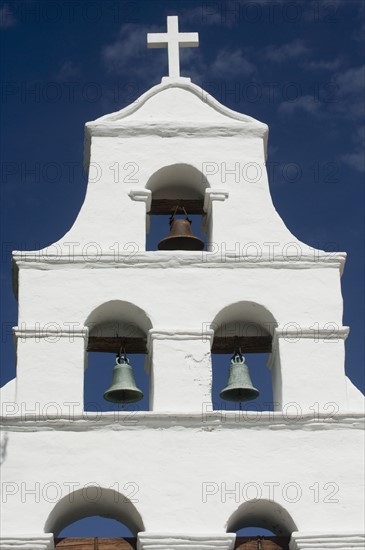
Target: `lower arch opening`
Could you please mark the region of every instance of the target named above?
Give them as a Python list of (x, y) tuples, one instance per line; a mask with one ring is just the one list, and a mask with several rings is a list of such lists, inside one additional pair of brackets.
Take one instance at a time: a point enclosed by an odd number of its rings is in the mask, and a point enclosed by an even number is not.
[[(95, 517), (102, 518), (98, 522), (105, 518), (109, 520), (113, 520), (113, 531), (118, 525), (118, 521), (126, 535), (115, 535), (118, 536), (131, 536), (136, 537), (138, 532), (144, 531), (144, 525), (140, 514), (131, 499), (124, 495), (112, 489), (103, 488), (97, 485), (85, 485), (84, 488), (71, 492), (58, 501), (50, 513), (45, 524), (44, 531), (47, 533), (53, 533), (55, 537), (63, 536), (67, 533), (66, 528), (82, 520)], [(90, 529), (90, 537), (92, 537), (92, 530), (89, 522), (86, 527)], [(85, 532), (85, 525), (82, 532)]]
[(276, 502), (271, 500), (261, 499), (259, 500), (251, 500), (243, 503), (237, 509), (229, 518), (227, 526), (227, 532), (238, 532), (243, 533), (242, 529), (251, 528), (270, 531), (274, 536), (290, 536), (292, 532), (297, 530), (296, 524), (286, 509)]
[(89, 516), (79, 520), (78, 520), (68, 525), (58, 534), (57, 538), (134, 538), (134, 535), (131, 531), (125, 524), (113, 519), (100, 516)]

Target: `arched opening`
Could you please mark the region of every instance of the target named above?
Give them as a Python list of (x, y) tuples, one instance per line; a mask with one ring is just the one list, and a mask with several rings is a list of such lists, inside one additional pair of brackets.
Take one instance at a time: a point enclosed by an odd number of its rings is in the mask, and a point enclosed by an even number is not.
[(174, 164), (162, 168), (154, 173), (149, 179), (146, 186), (152, 193), (151, 209), (148, 213), (146, 245), (146, 250), (157, 250), (159, 242), (170, 233), (169, 218), (175, 213), (176, 218), (185, 218), (185, 211), (191, 222), (191, 229), (194, 235), (203, 241), (205, 246), (209, 239), (209, 224), (203, 209), (205, 192), (209, 185), (208, 181), (201, 171), (188, 164)]
[(247, 501), (240, 505), (236, 511), (231, 516), (228, 521), (227, 528), (227, 532), (235, 532), (237, 535), (235, 550), (250, 550), (253, 548), (260, 548), (263, 550), (285, 550), (289, 549), (289, 543), (292, 532), (297, 530), (296, 524), (288, 512), (279, 504), (272, 500), (261, 499)]
[[(273, 395), (273, 381), (267, 366), (272, 350), (272, 337), (277, 324), (272, 314), (263, 305), (249, 301), (240, 301), (226, 307), (217, 314), (211, 326), (214, 331), (214, 337), (212, 347), (212, 359), (213, 375), (212, 396), (213, 408), (217, 410), (232, 410), (239, 409), (256, 412), (278, 410)], [(233, 386), (237, 386), (242, 380), (242, 386), (249, 386), (251, 378), (253, 391), (233, 390)], [(230, 366), (236, 362), (244, 365), (238, 367)], [(221, 394), (224, 388), (229, 390)], [(259, 396), (255, 398), (258, 393), (253, 390), (258, 390)]]
[(256, 527), (245, 527), (240, 529), (236, 532), (238, 538), (239, 537), (271, 537), (275, 536), (275, 534), (272, 530)]
[(107, 518), (97, 515), (93, 516), (90, 516), (77, 520), (63, 528), (59, 533), (57, 539), (70, 538), (122, 538), (120, 537), (134, 538), (134, 535), (128, 527), (123, 523), (112, 518)]
[(47, 518), (44, 529), (45, 533), (53, 533), (56, 541), (56, 547), (68, 548), (67, 541), (68, 537), (80, 539), (80, 547), (84, 548), (81, 541), (96, 537), (104, 537), (110, 539), (123, 537), (131, 548), (135, 548), (135, 538), (138, 532), (143, 531), (144, 527), (142, 519), (132, 500), (126, 496), (112, 489), (103, 488), (97, 485), (93, 486), (88, 485), (83, 488), (72, 492), (58, 501)]
[[(97, 412), (101, 411), (120, 410), (136, 411), (141, 410), (149, 410), (149, 382), (145, 367), (147, 358), (147, 335), (152, 325), (150, 319), (142, 309), (129, 302), (118, 300), (112, 300), (97, 307), (88, 317), (85, 324), (89, 329), (87, 366), (85, 370), (84, 387), (84, 410)], [(104, 393), (115, 380), (115, 368), (119, 354), (123, 356), (125, 354), (130, 367), (129, 371), (134, 377), (136, 389), (140, 390), (143, 394), (143, 398), (137, 401), (128, 403), (115, 403), (104, 398)], [(124, 363), (119, 358), (118, 363)]]

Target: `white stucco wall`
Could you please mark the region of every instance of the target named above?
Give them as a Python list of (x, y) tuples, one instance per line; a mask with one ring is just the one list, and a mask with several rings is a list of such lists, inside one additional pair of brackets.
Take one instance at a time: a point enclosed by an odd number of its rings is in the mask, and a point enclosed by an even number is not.
[[(19, 321), (16, 329), (17, 377), (3, 392), (4, 438), (0, 441), (3, 466), (2, 548), (52, 549), (52, 536), (64, 523), (91, 513), (112, 515), (140, 533), (140, 549), (211, 548), (232, 549), (234, 537), (225, 534), (228, 527), (262, 515), (262, 526), (292, 535), (292, 549), (362, 546), (363, 511), (359, 487), (363, 476), (361, 427), (363, 416), (363, 397), (353, 388), (344, 373), (344, 344), (349, 328), (341, 326), (343, 309), (340, 281), (346, 254), (327, 254), (304, 245), (289, 232), (271, 202), (266, 171), (267, 126), (247, 116), (229, 110), (186, 79), (167, 79), (127, 108), (87, 124), (85, 138), (85, 166), (90, 172), (86, 200), (71, 230), (55, 244), (41, 251), (14, 253), (14, 276), (19, 298)], [(83, 412), (83, 382), (88, 334), (115, 321), (147, 337), (152, 412), (125, 414), (102, 413), (97, 419)], [(252, 322), (273, 338), (273, 349), (269, 361), (278, 411), (263, 414), (210, 412), (212, 334), (217, 325)], [(204, 199), (205, 225), (208, 229), (209, 253), (144, 251), (152, 196), (175, 198), (186, 176), (185, 196)], [(95, 501), (78, 491), (91, 484), (100, 488), (103, 496)], [(281, 413), (290, 402), (298, 405), (300, 413)], [(114, 501), (121, 493), (121, 507)], [(243, 504), (257, 497), (258, 503)]]
[[(45, 250), (43, 256), (96, 253), (111, 254), (117, 250), (123, 253), (132, 245), (134, 252), (145, 250), (147, 195), (143, 196), (152, 177), (163, 168), (185, 165), (201, 173), (202, 185), (194, 185), (204, 200), (206, 192), (217, 192), (219, 196), (213, 196), (212, 202), (205, 200), (206, 213), (212, 222), (209, 237), (212, 249), (220, 253), (233, 250), (244, 255), (256, 253), (252, 248), (252, 243), (265, 255), (285, 256), (298, 255), (313, 257), (315, 251), (291, 234), (273, 206), (269, 191), (266, 167), (267, 125), (245, 115), (227, 109), (203, 90), (185, 79), (170, 80), (155, 86), (130, 106), (118, 112), (100, 118), (86, 125), (85, 143), (86, 167), (89, 172), (88, 186), (84, 204), (72, 228), (56, 243)], [(224, 198), (218, 193), (223, 190), (226, 194)]]
[[(287, 511), (299, 531), (318, 531), (325, 532), (358, 531), (363, 521), (362, 493), (359, 489), (363, 478), (362, 461), (362, 439), (360, 417), (331, 419), (310, 417), (293, 420), (274, 413), (265, 416), (239, 411), (220, 415), (216, 412), (194, 418), (189, 415), (176, 417), (138, 413), (131, 415), (120, 413), (116, 420), (110, 412), (95, 420), (61, 421), (29, 423), (8, 419), (10, 426), (6, 460), (3, 466), (3, 510), (2, 517), (5, 533), (15, 531), (19, 533), (42, 532), (56, 503), (70, 492), (85, 488), (83, 502), (73, 513), (82, 515), (82, 508), (93, 502), (101, 502), (101, 497), (86, 488), (90, 485), (116, 491), (131, 499), (143, 522), (137, 529), (151, 532), (224, 533), (230, 518), (242, 503), (256, 498), (277, 502)], [(133, 525), (133, 506), (121, 505), (127, 524)], [(72, 495), (68, 506), (72, 510)], [(266, 525), (276, 530), (275, 525)]]
[[(348, 410), (346, 378), (344, 371), (344, 340), (348, 332), (342, 326), (342, 303), (338, 265), (314, 264), (300, 270), (296, 261), (277, 264), (251, 264), (243, 262), (206, 262), (201, 254), (177, 253), (172, 256), (165, 253), (145, 253), (127, 261), (104, 263), (102, 259), (92, 262), (65, 266), (61, 263), (55, 265), (20, 262), (19, 323), (17, 345), (18, 354), (17, 375), (17, 401), (47, 403), (51, 398), (60, 404), (69, 401), (83, 403), (83, 373), (88, 320), (95, 320), (92, 313), (104, 304), (106, 309), (103, 320), (107, 320), (109, 302), (109, 321), (129, 321), (148, 335), (151, 330), (163, 333), (158, 339), (152, 338), (150, 343), (151, 377), (154, 381), (153, 411), (200, 411), (202, 398), (209, 399), (211, 381), (210, 342), (206, 333), (208, 327), (215, 329), (218, 323), (233, 321), (253, 322), (274, 337), (272, 360), (270, 366), (276, 386), (280, 384), (280, 405), (294, 401), (308, 411), (315, 402), (319, 402), (321, 410), (328, 402), (336, 402), (340, 410)], [(255, 308), (245, 307), (245, 302), (263, 305), (262, 313), (255, 319)], [(134, 304), (140, 311), (137, 316), (124, 303)], [(198, 371), (190, 369), (188, 357), (199, 367)], [(171, 364), (179, 365), (173, 375)], [(218, 315), (228, 307), (225, 317)], [(143, 314), (148, 321), (143, 326)], [(178, 331), (186, 335), (181, 340)], [(68, 290), (57, 292), (56, 288)]]

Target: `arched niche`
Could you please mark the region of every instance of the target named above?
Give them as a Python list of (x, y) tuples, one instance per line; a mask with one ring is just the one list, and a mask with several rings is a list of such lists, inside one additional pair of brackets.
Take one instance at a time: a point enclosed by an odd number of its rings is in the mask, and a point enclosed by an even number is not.
[(201, 171), (189, 164), (174, 164), (163, 167), (152, 174), (145, 187), (152, 192), (152, 201), (166, 200), (175, 200), (180, 199), (188, 201), (199, 200), (204, 201), (205, 190), (210, 187), (207, 179)]
[(144, 526), (142, 518), (132, 501), (124, 495), (112, 489), (88, 485), (88, 486), (70, 493), (58, 501), (50, 513), (45, 523), (44, 530), (45, 533), (53, 533), (55, 537), (66, 527), (70, 524), (81, 519), (91, 516), (99, 516), (114, 519), (125, 525), (136, 537), (138, 532), (144, 531)]
[(274, 317), (269, 310), (262, 305), (258, 303), (250, 301), (240, 301), (231, 304), (219, 311), (212, 322), (211, 327), (214, 331), (214, 338), (212, 352), (217, 353), (231, 352), (237, 343), (237, 337), (243, 353), (251, 353), (270, 352), (273, 333), (277, 323)]
[[(148, 243), (147, 249), (156, 249), (158, 240), (168, 233), (168, 226), (167, 219), (162, 219), (161, 216), (171, 215), (175, 210), (178, 205), (180, 207), (177, 214), (181, 214), (184, 208), (192, 222), (192, 228), (195, 235), (204, 240), (208, 236), (210, 223), (206, 219), (204, 208), (205, 192), (210, 186), (208, 180), (200, 170), (189, 164), (179, 163), (163, 167), (155, 172), (148, 180), (145, 188), (152, 193), (150, 210), (147, 213), (147, 232), (150, 232), (151, 214), (154, 219), (152, 220), (151, 243)], [(156, 232), (158, 236), (154, 239)]]
[(119, 405), (105, 401), (102, 394), (111, 384), (113, 369), (115, 365), (115, 356), (121, 352), (126, 353), (131, 362), (137, 387), (144, 392), (144, 400), (127, 405), (128, 410), (148, 410), (149, 381), (146, 373), (147, 355), (147, 335), (152, 326), (152, 322), (144, 310), (132, 303), (120, 300), (111, 300), (96, 307), (88, 316), (85, 323), (89, 330), (87, 350), (89, 354), (87, 364), (89, 368), (85, 372), (84, 406), (86, 410), (95, 411), (119, 410)]
[(257, 400), (245, 402), (244, 408), (252, 411), (277, 410), (275, 398), (276, 386), (277, 381), (275, 376), (271, 377), (266, 367), (271, 356), (273, 335), (277, 322), (271, 312), (264, 305), (251, 301), (239, 301), (228, 305), (218, 312), (210, 326), (214, 333), (212, 344), (213, 385), (213, 408), (218, 409), (222, 408), (233, 409), (238, 408), (238, 403), (220, 400), (219, 391), (227, 385), (230, 360), (235, 351), (240, 350), (245, 357), (249, 369), (253, 384), (260, 392), (260, 396)]
[[(117, 350), (118, 344), (125, 343), (127, 353), (132, 352), (137, 353), (136, 348), (141, 353), (145, 353), (145, 343), (148, 332), (152, 327), (151, 320), (144, 310), (129, 302), (118, 300), (112, 300), (98, 306), (90, 313), (85, 322), (85, 326), (89, 327), (89, 351), (105, 351), (118, 352), (120, 347)], [(98, 342), (104, 349), (91, 349), (97, 347)]]
[(227, 524), (227, 532), (236, 532), (243, 528), (254, 527), (269, 530), (277, 536), (289, 536), (295, 531), (297, 531), (297, 527), (291, 515), (279, 504), (272, 500), (260, 499), (247, 501), (241, 504), (238, 508), (230, 517)]

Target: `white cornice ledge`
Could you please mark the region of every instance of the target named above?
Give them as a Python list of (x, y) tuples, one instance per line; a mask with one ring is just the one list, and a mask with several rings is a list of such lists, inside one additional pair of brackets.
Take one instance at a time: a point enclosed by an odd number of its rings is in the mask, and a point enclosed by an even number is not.
[(0, 538), (0, 546), (1, 550), (14, 550), (18, 549), (25, 550), (54, 550), (54, 541), (53, 534), (41, 534), (39, 535), (12, 535), (8, 536), (2, 535)]
[(203, 534), (199, 535), (195, 534), (189, 535), (187, 534), (151, 533), (142, 532), (138, 534), (138, 550), (169, 550), (181, 548), (181, 550), (233, 550), (236, 538), (236, 534), (231, 533), (207, 534)]
[(154, 340), (200, 340), (203, 342), (207, 342), (210, 349), (214, 336), (214, 330), (206, 328), (202, 329), (202, 328), (194, 330), (190, 329), (180, 329), (174, 330), (162, 328), (153, 328), (155, 329), (150, 329), (147, 338), (147, 348), (150, 353), (152, 348), (152, 344)]
[(231, 269), (233, 264), (237, 269), (258, 269), (262, 268), (279, 269), (313, 269), (334, 268), (342, 270), (346, 257), (344, 253), (331, 254), (315, 257), (311, 255), (302, 255), (301, 259), (279, 256), (274, 259), (268, 255), (263, 255), (254, 261), (234, 252), (225, 252), (223, 256), (221, 252), (198, 251), (194, 252), (188, 251), (143, 251), (135, 254), (131, 258), (129, 253), (121, 254), (117, 260), (114, 253), (105, 253), (95, 256), (94, 262), (89, 255), (86, 261), (84, 254), (73, 254), (71, 261), (68, 249), (63, 253), (59, 242), (60, 254), (45, 254), (46, 249), (39, 251), (13, 251), (13, 260), (18, 268), (27, 268), (45, 270), (63, 268), (74, 269), (81, 268), (85, 269), (126, 268), (160, 268), (171, 267), (176, 268), (193, 267), (210, 269), (215, 267)]
[(152, 197), (152, 193), (150, 190), (146, 189), (141, 190), (137, 189), (138, 190), (131, 190), (128, 194), (129, 197), (133, 200), (139, 202), (145, 202), (146, 206), (146, 211), (148, 212), (151, 208)]
[(335, 533), (331, 534), (315, 533), (309, 533), (293, 532), (291, 538), (289, 546), (290, 550), (337, 550), (354, 549), (358, 548), (363, 550), (365, 547), (365, 536), (362, 532), (354, 533)]
[[(263, 412), (238, 410), (231, 411), (212, 411), (211, 404), (206, 403), (207, 407), (200, 412), (192, 413), (176, 413), (144, 411), (127, 411), (70, 413), (70, 403), (66, 403), (68, 409), (51, 419), (46, 415), (30, 413), (4, 415), (0, 417), (1, 429), (5, 431), (16, 432), (69, 431), (78, 432), (96, 431), (108, 429), (116, 431), (156, 429), (161, 430), (191, 429), (197, 431), (247, 430), (264, 431), (270, 430), (279, 431), (283, 430), (300, 431), (348, 430), (352, 429), (363, 430), (365, 419), (363, 412), (338, 413), (334, 415), (326, 413), (303, 413), (299, 416), (297, 410), (295, 414), (267, 411)], [(13, 404), (12, 410), (20, 410), (20, 406)]]
[(164, 84), (187, 84), (185, 83), (191, 82), (191, 78), (190, 78), (186, 76), (163, 76), (161, 79), (161, 83)]
[(205, 213), (209, 216), (211, 212), (212, 206), (212, 202), (215, 201), (225, 201), (229, 196), (229, 192), (225, 190), (221, 189), (207, 189), (205, 192), (203, 209)]
[(19, 326), (13, 327), (13, 334), (16, 341), (20, 340), (35, 339), (47, 339), (54, 341), (62, 338), (66, 338), (71, 342), (80, 338), (84, 340), (85, 344), (88, 342), (89, 330), (86, 326), (76, 329), (71, 327), (69, 330), (62, 328), (50, 328), (55, 326), (56, 323), (49, 323), (50, 327), (46, 324), (42, 326), (22, 326), (22, 324)]
[(175, 77), (165, 76), (161, 78), (161, 83), (166, 84), (180, 84), (191, 83), (191, 78), (189, 77)]
[(196, 340), (211, 341), (214, 336), (214, 330), (210, 329), (206, 329), (202, 330), (202, 328), (194, 330), (186, 328), (176, 329), (154, 328), (149, 331), (149, 336), (151, 340), (158, 339), (186, 340)]
[(90, 137), (155, 137), (185, 137), (190, 138), (195, 137), (199, 138), (214, 137), (230, 137), (235, 136), (264, 137), (267, 132), (267, 128), (248, 122), (243, 125), (239, 122), (233, 121), (224, 124), (212, 123), (208, 123), (201, 121), (186, 123), (179, 123), (178, 121), (144, 122), (127, 122), (122, 119), (117, 121), (100, 122), (96, 122), (86, 128)]
[(288, 327), (282, 325), (274, 329), (274, 338), (284, 339), (290, 341), (296, 341), (300, 339), (311, 339), (317, 342), (319, 341), (336, 340), (346, 340), (350, 330), (349, 326), (338, 326), (336, 323), (328, 322), (323, 325), (329, 325), (329, 328), (303, 327), (298, 324), (299, 323), (292, 323), (288, 323)]

